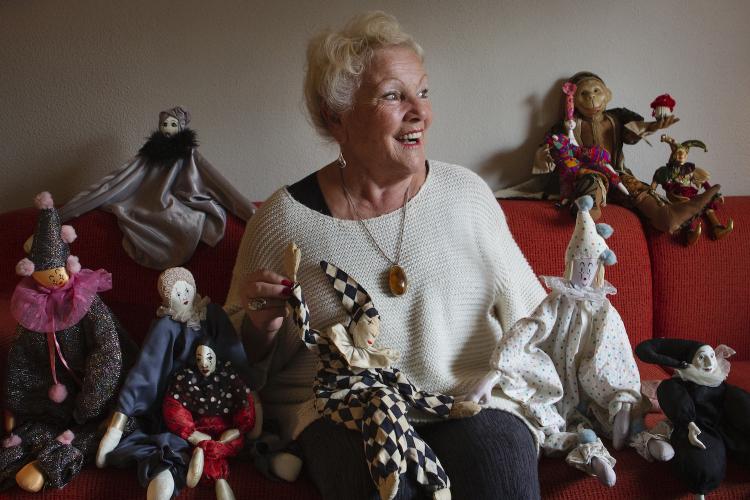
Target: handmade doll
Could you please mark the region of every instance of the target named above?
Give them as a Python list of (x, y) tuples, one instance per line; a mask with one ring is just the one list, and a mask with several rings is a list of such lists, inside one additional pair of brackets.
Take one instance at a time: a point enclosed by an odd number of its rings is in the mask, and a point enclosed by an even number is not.
[[(319, 332), (310, 328), (310, 313), (305, 302), (300, 284), (295, 281), (288, 301), (292, 317), (300, 331), (300, 335), (307, 348), (320, 357), (319, 369), (314, 383), (315, 403), (318, 412), (335, 423), (362, 434), (365, 455), (372, 478), (382, 500), (395, 498), (402, 473), (408, 473), (436, 499), (450, 499), (449, 479), (434, 452), (415, 432), (406, 416), (408, 408), (416, 408), (443, 418), (455, 418), (473, 415), (481, 409), (473, 402), (460, 402), (447, 395), (425, 392), (414, 386), (404, 374), (392, 366), (400, 354), (391, 349), (376, 347), (376, 341), (379, 334), (380, 316), (367, 292), (352, 278), (329, 263), (321, 262), (321, 266), (341, 301), (348, 315), (347, 325), (339, 323)], [(296, 252), (296, 246), (292, 245), (290, 252)]]
[[(668, 164), (656, 170), (651, 186), (652, 191), (660, 184), (665, 192), (670, 202), (677, 204), (687, 202), (698, 196), (701, 191), (705, 192), (711, 190), (712, 186), (708, 181), (710, 176), (708, 172), (687, 161), (690, 147), (699, 147), (707, 151), (706, 145), (701, 140), (689, 140), (678, 144), (671, 136), (661, 135), (661, 141), (669, 144), (671, 152)], [(733, 219), (728, 219), (727, 223), (723, 224), (719, 221), (715, 211), (719, 209), (719, 202), (724, 199), (717, 191), (701, 213), (708, 219), (711, 226), (713, 239), (721, 239), (733, 230)], [(698, 214), (685, 226), (686, 243), (690, 245), (696, 242), (702, 231), (701, 223)]]
[(123, 233), (123, 247), (134, 260), (145, 267), (161, 270), (188, 262), (200, 240), (213, 247), (223, 238), (226, 221), (226, 209), (246, 221), (254, 212), (254, 206), (212, 166), (198, 151), (195, 131), (186, 127), (190, 121), (190, 112), (179, 106), (160, 112), (159, 117), (159, 130), (154, 132), (132, 160), (74, 197), (61, 209), (61, 217), (66, 221), (98, 207), (114, 214)]
[[(158, 319), (144, 341), (138, 360), (128, 375), (120, 392), (116, 411), (99, 446), (97, 457), (97, 466), (113, 465), (119, 467), (128, 467), (137, 463), (139, 481), (147, 490), (148, 500), (168, 499), (177, 494), (185, 484), (190, 454), (190, 444), (195, 446), (207, 436), (199, 430), (187, 436), (177, 435), (169, 430), (162, 417), (162, 406), (168, 385), (175, 373), (193, 364), (197, 342), (202, 336), (214, 340), (216, 354), (220, 359), (230, 361), (246, 383), (250, 381), (245, 353), (239, 338), (222, 308), (197, 294), (195, 281), (189, 270), (179, 267), (168, 269), (160, 274), (157, 284), (162, 303), (157, 312)], [(122, 432), (127, 422), (133, 419), (137, 428), (125, 437)], [(261, 418), (256, 418), (254, 436), (259, 432)]]
[(194, 488), (203, 477), (205, 483), (214, 481), (217, 500), (234, 500), (234, 495), (227, 479), (229, 475), (228, 458), (237, 455), (244, 445), (244, 434), (253, 429), (255, 421), (254, 400), (249, 389), (230, 361), (220, 362), (217, 356), (214, 341), (208, 337), (198, 340), (195, 352), (195, 367), (188, 367), (175, 372), (165, 395), (163, 405), (164, 422), (171, 432), (186, 440), (195, 434), (204, 434), (195, 446), (187, 475), (187, 485)]
[[(674, 115), (666, 116), (652, 122), (645, 122), (643, 117), (625, 108), (605, 109), (612, 98), (612, 93), (599, 76), (589, 72), (579, 72), (572, 76), (568, 82), (576, 87), (573, 96), (574, 113), (570, 119), (562, 120), (551, 128), (547, 135), (566, 135), (571, 131), (577, 145), (584, 147), (598, 146), (606, 150), (610, 157), (612, 166), (617, 173), (627, 192), (611, 191), (611, 201), (636, 211), (657, 230), (672, 233), (677, 231), (708, 204), (719, 187), (715, 187), (683, 204), (672, 204), (649, 189), (649, 185), (638, 180), (625, 165), (623, 153), (623, 144), (634, 144), (659, 129), (667, 128), (679, 120)], [(595, 203), (591, 210), (594, 220), (598, 219), (600, 212), (600, 201), (606, 201), (607, 186), (595, 177), (581, 176), (576, 185), (574, 198), (585, 195), (591, 196)], [(556, 165), (548, 144), (543, 143), (536, 152), (532, 170), (532, 174), (547, 174), (555, 170)], [(559, 195), (559, 187), (552, 183), (547, 186), (547, 195)]]
[(613, 286), (604, 280), (604, 266), (616, 263), (616, 256), (608, 247), (604, 239), (612, 234), (612, 228), (605, 224), (595, 224), (588, 212), (594, 203), (589, 196), (577, 199), (578, 210), (575, 230), (566, 251), (564, 277), (542, 277), (551, 292), (528, 318), (521, 319), (503, 335), (491, 357), (491, 369), (470, 394), (471, 399), (482, 402), (496, 384), (512, 399), (520, 403), (526, 414), (542, 428), (547, 436), (543, 450), (550, 455), (567, 451), (566, 461), (573, 466), (597, 477), (604, 484), (612, 486), (616, 479), (613, 469), (615, 462), (593, 430), (597, 430), (612, 438), (615, 449), (622, 449), (628, 434), (631, 408), (640, 401), (640, 378), (622, 320), (605, 295), (617, 292)]
[(637, 346), (635, 352), (642, 361), (675, 369), (673, 377), (661, 382), (657, 389), (658, 403), (674, 429), (667, 435), (674, 452), (673, 462), (678, 475), (696, 497), (701, 498), (718, 487), (725, 476), (727, 454), (745, 465), (750, 463), (750, 393), (725, 382), (731, 366), (726, 359), (735, 353), (731, 348), (720, 344), (715, 350), (702, 342), (680, 339), (662, 338), (644, 341)]
[(18, 323), (17, 334), (9, 350), (3, 404), (6, 410), (5, 429), (9, 434), (0, 445), (0, 488), (10, 487), (14, 481), (25, 491), (36, 492), (45, 487), (61, 488), (74, 478), (85, 464), (93, 460), (101, 433), (101, 424), (111, 409), (125, 371), (132, 363), (136, 347), (130, 341), (116, 318), (97, 294), (111, 288), (111, 275), (103, 269), (95, 271), (82, 268), (77, 257), (70, 255), (69, 245), (77, 236), (72, 226), (63, 226), (50, 194), (44, 191), (35, 197), (35, 205), (40, 211), (28, 258), (21, 259), (15, 271), (24, 277), (15, 289), (11, 301), (11, 312)]

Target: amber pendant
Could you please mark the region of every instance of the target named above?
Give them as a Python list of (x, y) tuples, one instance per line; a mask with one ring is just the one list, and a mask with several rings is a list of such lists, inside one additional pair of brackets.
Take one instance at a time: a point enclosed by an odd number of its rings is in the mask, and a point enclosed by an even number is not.
[(400, 296), (406, 293), (408, 285), (407, 277), (403, 268), (397, 265), (393, 265), (389, 268), (388, 277), (388, 282), (390, 290), (395, 296)]

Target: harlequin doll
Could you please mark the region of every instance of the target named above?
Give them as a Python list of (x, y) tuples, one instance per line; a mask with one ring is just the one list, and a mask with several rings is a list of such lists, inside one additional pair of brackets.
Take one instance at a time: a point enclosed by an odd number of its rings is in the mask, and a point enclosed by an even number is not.
[[(307, 348), (320, 357), (320, 367), (314, 383), (315, 403), (318, 412), (335, 423), (362, 434), (365, 455), (371, 475), (382, 500), (389, 500), (395, 498), (402, 473), (414, 474), (414, 478), (435, 499), (450, 499), (450, 483), (447, 475), (431, 448), (416, 433), (406, 417), (408, 408), (417, 408), (443, 418), (458, 418), (473, 415), (481, 408), (474, 402), (459, 402), (450, 396), (422, 391), (413, 385), (406, 376), (392, 365), (398, 358), (398, 353), (392, 349), (376, 347), (376, 341), (379, 335), (380, 316), (367, 292), (350, 276), (329, 263), (321, 262), (321, 266), (341, 301), (348, 316), (347, 325), (339, 323), (320, 332), (310, 328), (310, 315), (299, 283), (295, 281), (288, 303), (302, 339)], [(297, 246), (292, 246), (290, 252), (294, 253)]]
[(551, 292), (528, 318), (521, 319), (501, 338), (491, 357), (490, 370), (469, 395), (472, 399), (480, 402), (488, 397), (493, 387), (498, 384), (508, 397), (520, 403), (526, 414), (545, 431), (544, 451), (551, 455), (567, 452), (566, 461), (573, 466), (597, 477), (603, 484), (611, 486), (615, 483), (614, 460), (596, 435), (594, 429), (611, 436), (616, 450), (623, 447), (628, 436), (631, 408), (640, 402), (640, 377), (622, 320), (606, 296), (616, 292), (613, 286), (604, 280), (604, 267), (616, 263), (616, 257), (604, 240), (612, 234), (612, 228), (605, 224), (595, 224), (588, 212), (593, 205), (592, 198), (585, 196), (576, 201), (578, 210), (575, 230), (566, 251), (564, 277), (542, 277)]
[(154, 132), (132, 160), (75, 196), (61, 210), (63, 222), (99, 207), (114, 214), (123, 233), (123, 245), (128, 255), (143, 266), (160, 270), (183, 264), (190, 259), (199, 241), (214, 247), (224, 236), (227, 209), (245, 221), (254, 213), (254, 206), (233, 186), (199, 153), (195, 132), (186, 126), (190, 123), (190, 112), (178, 106), (159, 113), (159, 130)]
[(183, 368), (175, 373), (164, 397), (163, 410), (165, 424), (171, 432), (187, 440), (193, 436), (192, 442), (197, 441), (187, 473), (187, 485), (194, 488), (202, 477), (205, 482), (214, 482), (217, 500), (233, 500), (234, 496), (227, 480), (229, 473), (228, 458), (237, 455), (244, 445), (244, 435), (254, 427), (255, 420), (254, 401), (250, 391), (230, 361), (220, 362), (217, 356), (214, 341), (208, 337), (198, 341), (195, 351), (195, 367)]
[[(686, 203), (673, 205), (649, 189), (649, 185), (635, 178), (625, 164), (623, 152), (623, 144), (634, 144), (657, 130), (671, 126), (679, 119), (672, 115), (647, 123), (641, 115), (624, 108), (606, 109), (612, 98), (612, 92), (598, 75), (583, 71), (572, 76), (567, 82), (576, 86), (573, 95), (574, 112), (571, 117), (560, 121), (551, 128), (547, 135), (565, 135), (571, 131), (577, 145), (584, 147), (598, 146), (606, 150), (611, 159), (611, 164), (629, 194), (615, 190), (610, 192), (610, 199), (605, 198), (608, 188), (595, 177), (582, 176), (576, 184), (575, 198), (585, 195), (590, 195), (595, 202), (590, 214), (597, 221), (600, 214), (600, 202), (612, 201), (635, 211), (648, 221), (651, 226), (660, 231), (673, 233), (679, 230), (685, 222), (701, 212), (718, 190), (718, 186), (700, 194)], [(555, 170), (556, 164), (550, 153), (549, 145), (543, 143), (535, 154), (532, 174), (547, 174)], [(547, 189), (549, 196), (559, 194), (559, 186), (550, 183)]]
[[(661, 141), (670, 145), (671, 153), (668, 164), (656, 170), (650, 189), (656, 189), (657, 185), (661, 185), (670, 201), (676, 204), (687, 202), (698, 196), (701, 191), (707, 192), (713, 188), (708, 181), (710, 176), (708, 172), (687, 161), (690, 147), (699, 147), (707, 152), (706, 144), (699, 140), (689, 140), (678, 144), (671, 136), (661, 135)], [(719, 207), (719, 202), (724, 200), (717, 191), (702, 212), (710, 222), (713, 239), (721, 239), (733, 230), (733, 219), (728, 219), (726, 224), (722, 224), (718, 219), (716, 212)], [(687, 244), (692, 244), (696, 242), (702, 231), (700, 219), (696, 216), (685, 228)]]
[(661, 338), (644, 341), (637, 346), (635, 352), (642, 361), (675, 369), (673, 377), (661, 382), (657, 389), (658, 403), (674, 429), (667, 435), (674, 452), (673, 464), (678, 475), (692, 493), (699, 498), (717, 488), (725, 476), (727, 455), (744, 464), (750, 464), (750, 393), (725, 381), (729, 373), (730, 363), (725, 359), (735, 353), (731, 348), (721, 345), (714, 349), (704, 343), (690, 340)]
[(28, 258), (21, 260), (16, 267), (17, 273), (24, 277), (15, 289), (11, 301), (11, 312), (18, 323), (17, 333), (9, 352), (3, 402), (6, 411), (5, 430), (10, 433), (0, 447), (0, 487), (7, 488), (15, 482), (25, 491), (36, 492), (45, 487), (61, 488), (73, 479), (85, 464), (93, 461), (102, 423), (112, 407), (125, 371), (132, 363), (136, 347), (129, 340), (117, 319), (97, 294), (112, 288), (111, 274), (102, 269), (95, 271), (82, 268), (77, 257), (70, 255), (69, 244), (77, 238), (72, 226), (63, 226), (50, 194), (44, 191), (36, 197), (35, 204), (40, 211)]
[[(246, 383), (250, 381), (244, 349), (229, 319), (222, 308), (197, 294), (195, 280), (187, 268), (169, 268), (160, 274), (157, 284), (162, 303), (157, 312), (158, 319), (152, 326), (136, 363), (128, 375), (120, 392), (116, 411), (99, 446), (97, 461), (99, 468), (108, 465), (127, 467), (137, 464), (139, 481), (147, 490), (148, 500), (166, 500), (177, 494), (185, 485), (190, 453), (190, 444), (196, 446), (204, 437), (205, 433), (193, 433), (185, 438), (170, 431), (163, 420), (162, 406), (168, 385), (176, 372), (194, 363), (196, 346), (201, 336), (214, 339), (216, 355), (223, 360), (230, 361)], [(131, 419), (137, 427), (131, 434), (124, 436), (122, 431)], [(259, 434), (260, 418), (256, 418), (254, 435)]]

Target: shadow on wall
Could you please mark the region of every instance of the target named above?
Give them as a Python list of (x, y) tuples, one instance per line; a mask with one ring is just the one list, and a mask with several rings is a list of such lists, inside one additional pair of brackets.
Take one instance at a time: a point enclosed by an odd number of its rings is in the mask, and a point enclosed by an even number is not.
[(535, 94), (529, 95), (524, 102), (528, 110), (527, 131), (525, 140), (520, 146), (495, 153), (480, 164), (478, 172), (488, 183), (493, 190), (514, 186), (531, 178), (531, 171), (534, 154), (550, 127), (562, 118), (564, 113), (564, 96), (561, 89), (567, 79), (558, 79), (541, 99)]

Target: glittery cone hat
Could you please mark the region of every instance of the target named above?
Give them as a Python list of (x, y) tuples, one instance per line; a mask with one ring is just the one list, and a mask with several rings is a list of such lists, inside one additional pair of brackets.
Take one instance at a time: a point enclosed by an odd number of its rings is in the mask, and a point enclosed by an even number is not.
[(575, 201), (578, 210), (575, 229), (566, 250), (565, 259), (565, 279), (571, 279), (573, 272), (573, 261), (578, 260), (589, 260), (595, 262), (597, 267), (597, 272), (594, 285), (598, 287), (602, 286), (604, 282), (604, 266), (616, 264), (616, 256), (609, 248), (605, 241), (613, 232), (611, 226), (602, 223), (596, 224), (589, 212), (594, 203), (590, 196), (582, 196)]

